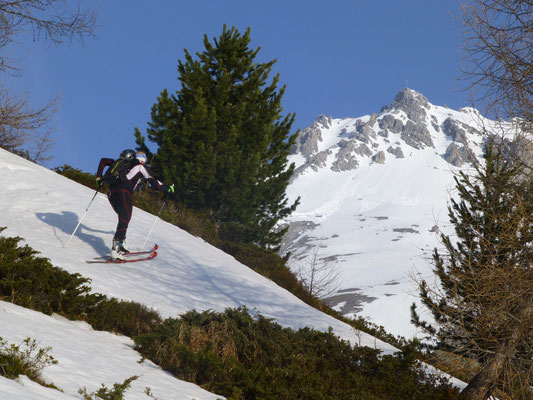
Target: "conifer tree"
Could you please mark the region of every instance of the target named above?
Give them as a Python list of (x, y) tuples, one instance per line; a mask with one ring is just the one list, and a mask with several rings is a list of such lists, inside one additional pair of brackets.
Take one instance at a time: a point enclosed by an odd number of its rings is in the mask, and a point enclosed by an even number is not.
[[(288, 205), (285, 190), (294, 169), (294, 165), (288, 166), (287, 158), (297, 135), (289, 135), (295, 114), (282, 117), (281, 99), (286, 87), (278, 90), (279, 74), (267, 81), (275, 61), (262, 63), (255, 60), (260, 49), (250, 50), (250, 28), (242, 36), (235, 27), (228, 29), (224, 26), (222, 34), (211, 43), (205, 34), (204, 39), (205, 50), (194, 57), (185, 49), (185, 61), (179, 61), (178, 68), (180, 87), (173, 95), (164, 89), (152, 108), (151, 120), (148, 124), (147, 138), (158, 146), (152, 161), (153, 167), (164, 179), (175, 183), (178, 199), (193, 209), (210, 210), (220, 226), (222, 235), (235, 241), (255, 243), (264, 246), (277, 246), (284, 232), (272, 232), (277, 221), (291, 213), (298, 203)], [(135, 134), (139, 149), (148, 150), (144, 138), (137, 129)]]
[(462, 172), (455, 179), (460, 201), (451, 200), (449, 211), (450, 220), (455, 227), (455, 238), (441, 235), (446, 255), (442, 255), (435, 248), (434, 257), (435, 272), (440, 282), (440, 288), (432, 287), (422, 280), (419, 286), (422, 301), (433, 314), (435, 326), (419, 319), (414, 303), (412, 309), (413, 323), (437, 339), (439, 348), (480, 361), (480, 369), (462, 393), (464, 399), (485, 399), (496, 390), (500, 390), (515, 399), (529, 398), (533, 356), (531, 338), (533, 321), (533, 180), (523, 173), (523, 167), (489, 145), (485, 158), (485, 166), (476, 166), (476, 176), (469, 176)]

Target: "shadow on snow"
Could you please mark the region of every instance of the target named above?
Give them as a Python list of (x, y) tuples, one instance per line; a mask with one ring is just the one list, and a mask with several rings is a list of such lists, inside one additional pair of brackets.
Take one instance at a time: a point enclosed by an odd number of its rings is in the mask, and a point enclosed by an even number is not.
[[(36, 213), (36, 217), (41, 221), (53, 227), (56, 238), (64, 245), (63, 240), (57, 235), (56, 230), (57, 229), (70, 236), (78, 223), (78, 215), (69, 211), (63, 211), (60, 214), (56, 213)], [(75, 237), (88, 244), (94, 249), (97, 254), (102, 256), (109, 253), (109, 247), (102, 238), (92, 234), (90, 232), (98, 233), (113, 234), (113, 231), (105, 231), (92, 229), (82, 223), (76, 232)]]

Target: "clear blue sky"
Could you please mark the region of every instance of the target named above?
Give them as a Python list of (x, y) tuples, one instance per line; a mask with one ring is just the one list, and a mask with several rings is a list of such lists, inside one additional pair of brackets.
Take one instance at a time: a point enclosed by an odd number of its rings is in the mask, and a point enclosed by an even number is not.
[(305, 128), (321, 113), (337, 118), (360, 116), (379, 111), (382, 105), (390, 104), (396, 93), (406, 85), (424, 94), (432, 103), (457, 108), (469, 105), (468, 96), (459, 80), (461, 35), (458, 0), (305, 0), (271, 0), (267, 2), (248, 0), (126, 0), (92, 0), (81, 3), (95, 5), (98, 11), (97, 39), (87, 39), (84, 45), (53, 47), (39, 41), (26, 43), (22, 52), (24, 74), (15, 81), (16, 88), (27, 90), (34, 105), (41, 105), (58, 94), (62, 97), (55, 124), (53, 159), (45, 165), (51, 168), (65, 163), (93, 174), (101, 157), (116, 157), (123, 149), (134, 147), (133, 127), (145, 131), (151, 107), (163, 88), (173, 92), (179, 89), (176, 68), (185, 48), (194, 53), (203, 51), (203, 34), (211, 39), (221, 34), (223, 25), (235, 26), (243, 33), (250, 26), (253, 48), (261, 47), (259, 61), (278, 60), (273, 71), (280, 74), (280, 84), (288, 86), (282, 102), (285, 113), (297, 113), (293, 131)]

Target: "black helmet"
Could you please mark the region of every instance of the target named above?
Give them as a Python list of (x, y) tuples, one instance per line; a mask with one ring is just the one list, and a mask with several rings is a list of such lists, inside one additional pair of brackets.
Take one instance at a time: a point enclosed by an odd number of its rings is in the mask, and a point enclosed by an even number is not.
[(131, 161), (135, 159), (136, 158), (136, 154), (134, 150), (128, 149), (126, 150), (124, 150), (120, 155), (120, 159)]

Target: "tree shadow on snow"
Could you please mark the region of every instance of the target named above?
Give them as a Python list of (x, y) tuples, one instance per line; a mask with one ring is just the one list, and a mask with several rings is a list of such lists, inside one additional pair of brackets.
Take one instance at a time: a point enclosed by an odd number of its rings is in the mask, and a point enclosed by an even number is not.
[[(79, 221), (77, 214), (67, 211), (62, 211), (60, 214), (56, 213), (36, 213), (36, 217), (41, 221), (46, 223), (54, 228), (54, 233), (57, 239), (64, 245), (66, 242), (59, 237), (57, 233), (57, 229), (66, 234), (71, 235)], [(95, 251), (98, 255), (104, 255), (109, 253), (109, 247), (102, 238), (88, 232), (113, 234), (113, 231), (105, 231), (93, 229), (81, 223), (74, 237), (92, 246)]]

